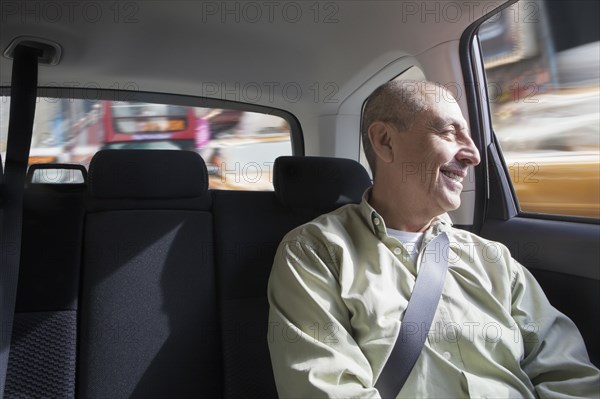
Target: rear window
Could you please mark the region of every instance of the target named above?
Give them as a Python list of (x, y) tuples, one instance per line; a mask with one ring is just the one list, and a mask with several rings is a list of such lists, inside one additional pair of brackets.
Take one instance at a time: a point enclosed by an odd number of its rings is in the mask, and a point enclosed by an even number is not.
[[(29, 163), (73, 163), (88, 166), (94, 154), (101, 149), (163, 149), (196, 151), (203, 157), (208, 167), (210, 188), (238, 190), (272, 190), (272, 165), (278, 156), (292, 154), (291, 131), (289, 123), (283, 117), (257, 112), (251, 112), (233, 109), (194, 107), (178, 105), (137, 102), (46, 98), (38, 98)], [(0, 97), (0, 150), (4, 162), (5, 157), (10, 97)]]

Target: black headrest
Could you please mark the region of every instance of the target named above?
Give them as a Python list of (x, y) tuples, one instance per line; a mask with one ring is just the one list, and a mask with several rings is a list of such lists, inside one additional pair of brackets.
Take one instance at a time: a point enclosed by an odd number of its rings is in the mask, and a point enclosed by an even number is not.
[(89, 192), (91, 197), (95, 199), (184, 199), (201, 197), (208, 194), (208, 177), (206, 165), (202, 159), (197, 153), (190, 151), (162, 150), (102, 150), (95, 154), (91, 162), (89, 172)]
[(371, 179), (363, 166), (354, 160), (342, 158), (320, 157), (283, 156), (276, 159), (274, 166), (274, 184), (276, 196), (284, 206), (295, 208), (310, 208), (324, 210), (331, 210), (348, 203), (359, 203), (365, 190), (371, 185)]
[[(26, 183), (31, 186), (33, 184), (61, 184), (74, 185), (78, 184), (83, 185), (87, 185), (87, 171), (84, 165), (76, 164), (54, 163), (37, 163), (29, 165), (27, 170)], [(36, 178), (36, 172), (39, 171), (43, 176), (37, 176), (41, 183), (35, 182)], [(47, 173), (43, 173), (46, 171), (50, 171)]]

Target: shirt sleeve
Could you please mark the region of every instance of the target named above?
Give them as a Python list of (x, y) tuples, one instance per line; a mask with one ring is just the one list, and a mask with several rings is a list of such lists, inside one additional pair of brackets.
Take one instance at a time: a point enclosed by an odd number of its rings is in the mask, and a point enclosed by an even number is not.
[(522, 335), (524, 347), (524, 357), (520, 364), (532, 382), (540, 398), (600, 398), (600, 372), (590, 361), (582, 338), (574, 323), (550, 304), (541, 288), (533, 276), (523, 267), (513, 260), (515, 271), (512, 289), (512, 314)]
[(341, 297), (337, 274), (338, 267), (326, 243), (313, 244), (287, 239), (279, 245), (269, 281), (268, 296), (270, 305), (268, 341), (277, 390), (281, 398), (378, 398), (379, 394), (373, 386), (373, 375), (370, 364), (351, 334), (350, 314)]

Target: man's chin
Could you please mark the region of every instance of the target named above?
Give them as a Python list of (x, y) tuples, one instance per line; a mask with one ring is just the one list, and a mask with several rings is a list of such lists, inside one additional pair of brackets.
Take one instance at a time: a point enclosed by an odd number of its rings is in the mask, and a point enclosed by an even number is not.
[(456, 210), (460, 207), (461, 203), (460, 195), (455, 197), (447, 198), (443, 205), (445, 205), (441, 208), (444, 210), (444, 213)]
[(462, 189), (459, 190), (458, 187), (451, 187), (453, 188), (446, 187), (442, 187), (437, 193), (438, 199), (438, 204), (442, 211), (442, 213), (453, 211), (459, 208), (461, 204), (461, 197)]

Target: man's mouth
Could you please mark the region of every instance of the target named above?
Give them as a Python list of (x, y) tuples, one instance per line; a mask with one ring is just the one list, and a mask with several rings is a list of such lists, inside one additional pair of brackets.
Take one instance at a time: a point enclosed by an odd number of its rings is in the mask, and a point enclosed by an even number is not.
[(460, 172), (453, 172), (446, 170), (440, 170), (442, 174), (446, 176), (452, 180), (456, 182), (461, 183), (462, 182), (464, 178), (464, 174)]

